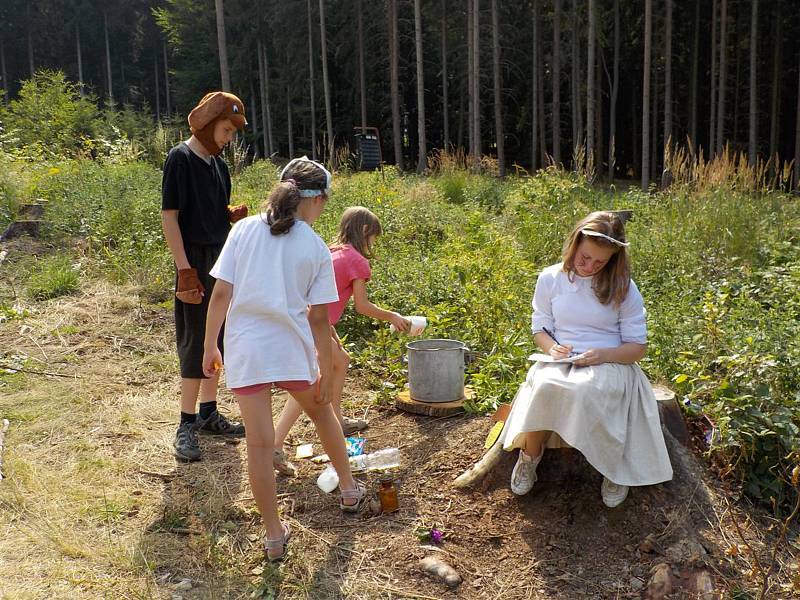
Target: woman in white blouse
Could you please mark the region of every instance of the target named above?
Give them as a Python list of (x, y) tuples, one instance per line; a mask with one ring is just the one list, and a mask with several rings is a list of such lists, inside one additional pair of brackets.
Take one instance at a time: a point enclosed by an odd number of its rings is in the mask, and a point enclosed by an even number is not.
[(651, 485), (672, 479), (672, 471), (661, 430), (656, 401), (648, 380), (636, 362), (646, 355), (646, 315), (641, 295), (631, 278), (626, 238), (623, 223), (613, 212), (595, 212), (580, 221), (565, 242), (562, 254), (563, 262), (548, 267), (539, 274), (534, 294), (532, 325), (535, 342), (547, 355), (532, 366), (513, 403), (502, 438), (504, 449), (520, 448), (519, 456), (512, 474), (511, 489), (517, 495), (527, 494), (536, 482), (536, 469), (547, 447), (571, 446), (579, 450), (603, 476), (602, 497), (607, 506), (614, 507), (624, 502), (630, 486)]

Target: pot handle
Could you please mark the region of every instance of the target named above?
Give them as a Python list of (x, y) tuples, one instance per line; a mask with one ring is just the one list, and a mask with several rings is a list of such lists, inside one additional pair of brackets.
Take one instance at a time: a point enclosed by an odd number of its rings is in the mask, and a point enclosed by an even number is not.
[(470, 349), (465, 345), (463, 349), (464, 351), (464, 361), (465, 365), (469, 365), (476, 361), (478, 357), (478, 353)]

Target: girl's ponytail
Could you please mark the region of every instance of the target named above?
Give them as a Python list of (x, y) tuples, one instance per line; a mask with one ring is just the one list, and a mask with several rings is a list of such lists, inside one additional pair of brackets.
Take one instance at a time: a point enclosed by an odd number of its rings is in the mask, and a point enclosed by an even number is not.
[(262, 209), (266, 216), (266, 223), (273, 235), (282, 235), (288, 233), (296, 221), (295, 214), (303, 197), (309, 197), (328, 194), (331, 180), (331, 175), (322, 165), (303, 157), (298, 159), (294, 159), (281, 171), (281, 181), (274, 187)]
[(292, 179), (286, 181), (282, 181), (277, 184), (270, 194), (268, 202), (269, 206), (267, 212), (267, 222), (273, 235), (281, 235), (289, 232), (295, 221), (294, 214), (301, 200), (301, 197), (296, 182)]

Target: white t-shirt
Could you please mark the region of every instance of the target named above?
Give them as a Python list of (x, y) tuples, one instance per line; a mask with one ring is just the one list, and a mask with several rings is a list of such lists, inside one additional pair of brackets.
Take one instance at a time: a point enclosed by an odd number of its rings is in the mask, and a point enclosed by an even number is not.
[(627, 342), (645, 344), (647, 339), (646, 314), (642, 297), (635, 283), (631, 280), (627, 296), (619, 306), (615, 306), (613, 301), (606, 305), (599, 302), (592, 288), (592, 277), (581, 277), (573, 274), (573, 282), (563, 270), (563, 263), (558, 263), (543, 270), (538, 277), (533, 300), (532, 330), (534, 334), (546, 330), (555, 335), (560, 344), (573, 346), (573, 351), (581, 353), (593, 348), (613, 348)]
[(216, 263), (210, 272), (211, 276), (233, 285), (233, 293), (226, 321), (224, 340), (226, 385), (231, 388), (281, 381), (316, 381), (319, 372), (314, 341), (307, 315), (308, 306), (336, 302), (338, 298), (330, 251), (322, 240), (307, 223), (298, 219), (286, 235), (272, 235), (261, 214), (238, 221), (233, 227)]

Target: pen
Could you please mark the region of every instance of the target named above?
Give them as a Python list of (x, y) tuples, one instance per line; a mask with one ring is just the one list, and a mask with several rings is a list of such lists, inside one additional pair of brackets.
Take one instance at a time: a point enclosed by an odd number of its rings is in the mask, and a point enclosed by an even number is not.
[[(546, 328), (542, 328), (543, 332), (550, 336), (557, 345), (561, 345), (553, 333)], [(569, 357), (574, 356), (577, 354), (571, 350), (568, 355)]]

